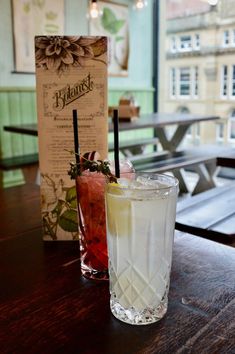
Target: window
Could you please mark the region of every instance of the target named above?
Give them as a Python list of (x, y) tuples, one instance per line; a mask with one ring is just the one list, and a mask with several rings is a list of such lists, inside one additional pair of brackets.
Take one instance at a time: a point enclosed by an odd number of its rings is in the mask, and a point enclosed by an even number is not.
[(183, 51), (191, 51), (192, 49), (192, 43), (191, 36), (187, 35), (188, 36), (184, 35), (186, 36), (181, 36), (180, 39), (180, 50)]
[(222, 97), (226, 97), (228, 94), (228, 66), (226, 65), (225, 64), (222, 68), (222, 88), (221, 88), (222, 90), (221, 95)]
[(192, 90), (193, 88), (192, 96), (197, 97), (198, 97), (198, 68), (197, 66), (193, 68), (192, 76), (193, 78), (192, 87), (193, 85)]
[(226, 65), (224, 65), (222, 66), (221, 89), (221, 94), (222, 98), (233, 99), (235, 98), (235, 65), (230, 66)]
[(231, 88), (232, 88), (231, 92), (233, 97), (235, 97), (235, 65), (233, 65), (232, 68), (232, 77)]
[(195, 50), (199, 50), (200, 48), (200, 35), (199, 34), (195, 34), (194, 47)]
[(230, 140), (234, 141), (235, 139), (235, 110), (234, 108), (230, 116), (229, 121), (228, 127), (229, 139)]
[(176, 95), (176, 69), (174, 68), (171, 69), (170, 84), (170, 95), (173, 97), (177, 96)]
[(180, 77), (179, 88), (180, 96), (190, 96), (190, 68), (188, 67), (184, 67), (186, 68), (180, 68)]
[(232, 45), (235, 46), (235, 28), (232, 32)]
[(223, 37), (223, 46), (228, 46), (229, 44), (229, 32), (227, 29), (225, 32), (224, 30)]
[[(173, 54), (174, 53), (178, 51), (186, 51), (199, 50), (200, 48), (200, 36), (199, 34), (195, 34), (193, 35), (184, 35), (179, 37), (175, 36), (171, 37), (170, 40), (170, 50)], [(178, 44), (178, 40), (179, 42), (179, 47)]]
[(194, 98), (198, 98), (199, 93), (199, 89), (198, 85), (199, 81), (199, 73), (198, 68), (196, 65), (195, 67), (191, 67), (173, 68), (170, 69), (170, 79), (169, 94), (171, 98), (190, 97)]

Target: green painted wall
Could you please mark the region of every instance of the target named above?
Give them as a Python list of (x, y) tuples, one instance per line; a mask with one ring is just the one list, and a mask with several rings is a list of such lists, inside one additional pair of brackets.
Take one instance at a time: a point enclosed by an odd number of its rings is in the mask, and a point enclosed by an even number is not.
[[(8, 133), (3, 131), (3, 126), (9, 124), (36, 122), (35, 75), (31, 74), (21, 74), (11, 73), (14, 69), (14, 57), (11, 4), (11, 0), (0, 0), (0, 50), (1, 54), (0, 59), (0, 156), (5, 157), (10, 157), (24, 153), (37, 151), (37, 138)], [(141, 113), (153, 112), (153, 97), (154, 91), (152, 87), (152, 0), (148, 0), (148, 7), (141, 12), (133, 11), (133, 0), (124, 0), (118, 2), (128, 4), (129, 10), (130, 46), (129, 71), (128, 77), (110, 77), (108, 83), (109, 94), (108, 99), (110, 105), (117, 104), (120, 97), (127, 91), (132, 93), (141, 107)], [(88, 34), (88, 23), (86, 15), (88, 1), (84, 0), (65, 0), (65, 34)], [(20, 171), (13, 171), (0, 175), (0, 185), (7, 186), (15, 184), (22, 183), (23, 179)], [(152, 135), (152, 130), (147, 130), (140, 132), (138, 131), (129, 133), (121, 134), (121, 138), (135, 138)], [(108, 139), (112, 139), (111, 135)]]

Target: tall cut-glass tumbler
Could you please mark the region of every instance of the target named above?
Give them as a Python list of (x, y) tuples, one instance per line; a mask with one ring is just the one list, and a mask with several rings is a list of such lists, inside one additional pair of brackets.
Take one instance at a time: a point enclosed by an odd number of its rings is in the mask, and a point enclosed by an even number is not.
[(110, 290), (110, 305), (113, 315), (122, 321), (132, 324), (149, 324), (157, 321), (163, 317), (167, 310), (172, 254), (178, 185), (178, 181), (173, 177), (151, 173), (136, 173), (135, 177), (130, 182), (120, 179), (119, 184), (111, 183), (106, 185), (107, 236), (108, 243)]

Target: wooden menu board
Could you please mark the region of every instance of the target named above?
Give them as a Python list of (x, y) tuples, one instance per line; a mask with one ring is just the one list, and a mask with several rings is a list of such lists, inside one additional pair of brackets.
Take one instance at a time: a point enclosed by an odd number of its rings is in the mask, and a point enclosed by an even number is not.
[(74, 157), (68, 150), (74, 150), (72, 110), (76, 109), (78, 113), (78, 129), (80, 148), (81, 153), (95, 150), (99, 152), (102, 159), (107, 158), (108, 149), (107, 88), (107, 38), (90, 36), (35, 36), (35, 43), (37, 105), (39, 149), (39, 163), (41, 179), (41, 205), (44, 235), (44, 240), (69, 240), (78, 239), (78, 231), (76, 201), (76, 193), (74, 181), (68, 176), (69, 162), (74, 161)]

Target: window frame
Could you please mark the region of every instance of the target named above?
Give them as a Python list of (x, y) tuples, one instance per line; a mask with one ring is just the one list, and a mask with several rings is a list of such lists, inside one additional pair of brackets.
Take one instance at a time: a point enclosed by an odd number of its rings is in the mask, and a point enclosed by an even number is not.
[[(192, 35), (180, 35), (179, 38), (179, 46), (178, 50), (181, 52), (189, 52), (193, 50)], [(190, 44), (189, 46), (185, 47), (183, 46), (182, 48), (182, 42), (183, 44), (182, 38), (186, 38), (187, 36), (189, 39), (188, 43)], [(188, 42), (183, 42), (186, 43)]]
[(195, 33), (194, 38), (194, 45), (193, 49), (196, 50), (200, 50), (201, 46), (200, 35), (199, 33)]
[[(223, 64), (221, 68), (221, 91), (220, 95), (222, 99), (225, 99), (229, 97), (229, 66), (227, 64)], [(224, 93), (224, 90), (226, 86), (226, 93)], [(227, 72), (225, 76), (225, 68)]]
[(223, 38), (222, 43), (223, 47), (229, 47), (230, 43), (230, 31), (228, 30), (224, 30), (223, 33)]
[[(231, 113), (228, 119), (228, 140), (229, 142), (233, 142), (234, 144), (235, 140), (235, 107), (231, 112)], [(232, 128), (232, 124), (230, 123), (234, 123), (234, 137), (231, 137)]]

